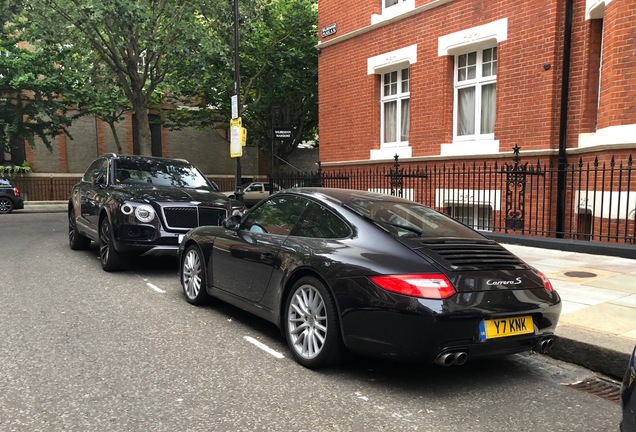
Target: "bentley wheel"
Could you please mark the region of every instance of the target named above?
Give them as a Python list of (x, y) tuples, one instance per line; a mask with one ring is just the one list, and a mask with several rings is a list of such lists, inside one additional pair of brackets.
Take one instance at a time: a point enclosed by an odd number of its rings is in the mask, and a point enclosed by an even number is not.
[(7, 214), (12, 212), (13, 208), (14, 208), (13, 203), (10, 199), (6, 198), (0, 198), (0, 214)]
[(68, 214), (68, 225), (69, 245), (72, 250), (85, 250), (90, 248), (91, 240), (78, 232), (76, 226), (76, 222), (74, 212), (71, 208)]
[(113, 245), (113, 237), (111, 224), (106, 216), (100, 223), (99, 240), (99, 251), (101, 264), (104, 271), (111, 272), (122, 270), (126, 267), (127, 263), (126, 257), (116, 251)]
[(199, 305), (208, 301), (209, 297), (206, 291), (206, 280), (204, 262), (202, 254), (200, 250), (195, 244), (187, 248), (181, 266), (181, 284), (187, 301), (192, 304)]
[(284, 327), (287, 342), (296, 361), (307, 368), (318, 368), (333, 365), (340, 360), (342, 349), (339, 332), (339, 321), (334, 301), (331, 295), (323, 283), (312, 277), (303, 277), (294, 285), (286, 302)]

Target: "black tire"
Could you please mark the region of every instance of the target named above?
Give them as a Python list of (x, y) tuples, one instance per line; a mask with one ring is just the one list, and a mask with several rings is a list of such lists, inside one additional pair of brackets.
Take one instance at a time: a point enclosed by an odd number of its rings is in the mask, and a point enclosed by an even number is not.
[(99, 254), (102, 267), (103, 270), (109, 272), (114, 272), (122, 270), (126, 268), (128, 263), (127, 257), (116, 251), (113, 245), (113, 237), (111, 224), (106, 216), (100, 223), (99, 234)]
[(78, 232), (76, 226), (76, 222), (73, 209), (70, 209), (68, 215), (68, 225), (69, 245), (72, 250), (86, 250), (90, 248), (91, 240)]
[(287, 297), (284, 312), (284, 333), (289, 347), (295, 360), (303, 366), (313, 369), (334, 365), (341, 360), (343, 349), (340, 337), (340, 329), (338, 313), (332, 296), (324, 284), (314, 277), (303, 277), (296, 282)]
[(13, 202), (8, 198), (2, 197), (0, 197), (0, 214), (7, 214), (12, 212), (14, 208)]
[(191, 245), (185, 251), (180, 270), (181, 278), (181, 283), (186, 300), (191, 304), (196, 305), (200, 305), (209, 302), (210, 298), (206, 290), (206, 272), (203, 254), (197, 245)]

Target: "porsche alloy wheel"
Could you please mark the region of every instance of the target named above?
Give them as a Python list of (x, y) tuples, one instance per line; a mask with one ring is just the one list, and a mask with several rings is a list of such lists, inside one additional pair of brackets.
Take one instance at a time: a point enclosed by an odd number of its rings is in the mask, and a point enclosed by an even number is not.
[(107, 217), (104, 217), (100, 224), (99, 241), (99, 251), (101, 264), (104, 271), (111, 272), (122, 270), (126, 267), (127, 261), (126, 257), (117, 252), (112, 244), (113, 240), (112, 227)]
[(308, 368), (317, 368), (332, 365), (339, 360), (341, 350), (339, 332), (339, 324), (335, 304), (325, 285), (313, 277), (304, 277), (297, 282), (292, 289), (286, 303), (285, 332), (288, 344), (296, 361)]
[(205, 287), (205, 273), (202, 254), (197, 246), (190, 246), (186, 251), (181, 266), (181, 283), (187, 301), (192, 304), (198, 305), (203, 303), (209, 299)]

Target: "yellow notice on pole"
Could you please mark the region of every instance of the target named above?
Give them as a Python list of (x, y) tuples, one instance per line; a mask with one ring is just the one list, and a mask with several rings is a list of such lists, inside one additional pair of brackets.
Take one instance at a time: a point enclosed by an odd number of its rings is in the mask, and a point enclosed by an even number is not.
[(241, 128), (241, 134), (240, 136), (241, 146), (245, 146), (246, 145), (247, 137), (247, 129), (242, 127)]
[(233, 158), (240, 157), (242, 156), (241, 133), (241, 127), (237, 125), (231, 127), (230, 152), (230, 156)]
[(238, 118), (231, 119), (230, 122), (230, 128), (232, 128), (235, 126), (243, 127), (242, 126), (242, 118), (240, 117), (236, 117)]

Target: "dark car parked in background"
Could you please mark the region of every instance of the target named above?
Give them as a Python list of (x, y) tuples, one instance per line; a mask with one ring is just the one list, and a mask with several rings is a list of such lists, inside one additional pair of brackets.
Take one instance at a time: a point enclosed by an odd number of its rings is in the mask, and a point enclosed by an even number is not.
[(4, 178), (0, 178), (0, 214), (4, 214), (11, 213), (15, 209), (24, 209), (24, 204), (18, 188), (13, 185), (9, 180)]
[(180, 240), (189, 229), (203, 225), (220, 225), (224, 219), (233, 214), (242, 213), (244, 206), (240, 203), (228, 199), (194, 166), (185, 160), (109, 154), (98, 158), (89, 167), (80, 182), (73, 187), (68, 205), (69, 241), (71, 249), (80, 250), (89, 248), (91, 241), (98, 243), (102, 268), (106, 271), (115, 271), (123, 269), (131, 256), (177, 254)]
[(620, 430), (623, 432), (636, 432), (636, 346), (635, 346), (630, 359), (628, 365), (622, 384), (621, 389), (622, 413), (622, 420), (620, 426)]
[(445, 215), (415, 202), (387, 195), (343, 189), (299, 188), (277, 193), (251, 209), (242, 217), (229, 217), (222, 227), (199, 227), (186, 234), (180, 249), (180, 278), (186, 301), (198, 305), (212, 296), (242, 308), (280, 326), (295, 360), (307, 367), (316, 368), (336, 363), (344, 350), (365, 355), (430, 362), (444, 366), (461, 365), (471, 358), (489, 357), (533, 350), (543, 352), (550, 347), (561, 310), (561, 299), (546, 277), (500, 245)]

